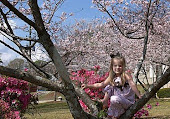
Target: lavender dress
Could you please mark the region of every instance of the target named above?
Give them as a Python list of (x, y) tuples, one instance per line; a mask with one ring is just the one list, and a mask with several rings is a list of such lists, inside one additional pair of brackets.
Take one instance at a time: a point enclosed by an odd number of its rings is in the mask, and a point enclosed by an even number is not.
[(133, 104), (134, 104), (135, 100), (135, 94), (127, 82), (126, 82), (124, 86), (122, 87), (108, 85), (104, 88), (104, 92), (107, 92), (110, 98), (110, 105), (108, 109), (108, 115), (111, 116), (118, 118), (119, 116), (125, 112), (125, 110)]

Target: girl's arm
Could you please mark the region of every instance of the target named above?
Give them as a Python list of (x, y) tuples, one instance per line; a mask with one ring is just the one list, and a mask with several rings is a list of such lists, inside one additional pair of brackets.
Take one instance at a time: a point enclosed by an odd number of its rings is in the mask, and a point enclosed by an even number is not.
[(138, 97), (139, 98), (141, 98), (141, 95), (138, 89), (137, 88), (137, 87), (133, 80), (132, 76), (129, 72), (125, 74), (126, 79), (127, 79), (130, 86), (135, 93)]
[(88, 88), (98, 89), (99, 88), (103, 88), (107, 85), (111, 83), (110, 82), (109, 76), (106, 80), (100, 83), (90, 84), (82, 84), (81, 86), (83, 89)]

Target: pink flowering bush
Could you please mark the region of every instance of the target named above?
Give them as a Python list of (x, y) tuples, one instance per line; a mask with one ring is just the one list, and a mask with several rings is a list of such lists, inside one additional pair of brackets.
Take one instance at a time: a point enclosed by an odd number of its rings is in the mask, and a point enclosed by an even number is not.
[[(93, 84), (95, 83), (104, 81), (108, 76), (108, 73), (107, 73), (102, 76), (101, 77), (98, 73), (97, 75), (97, 71), (101, 68), (98, 66), (94, 66), (93, 70), (89, 71), (85, 69), (82, 69), (76, 72), (72, 72), (71, 74), (71, 78), (75, 83), (76, 85), (81, 86), (81, 84), (85, 83), (86, 84)], [(101, 89), (91, 89), (87, 88), (86, 90), (85, 88), (85, 92), (89, 95), (92, 100), (102, 99), (104, 96), (104, 94), (101, 87)], [(82, 100), (79, 100), (81, 105), (82, 106), (84, 110), (89, 112), (89, 110), (87, 106), (86, 106)]]
[(20, 80), (13, 78), (4, 76), (0, 76), (0, 108), (0, 112), (2, 117), (4, 116), (5, 119), (20, 119), (21, 115), (25, 110), (30, 102), (31, 94), (28, 94), (27, 89), (28, 91), (28, 82), (21, 80)]

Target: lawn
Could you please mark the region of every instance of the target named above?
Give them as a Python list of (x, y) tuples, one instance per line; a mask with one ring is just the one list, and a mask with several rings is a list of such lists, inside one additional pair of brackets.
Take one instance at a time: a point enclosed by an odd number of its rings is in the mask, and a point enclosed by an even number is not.
[(34, 106), (36, 107), (34, 107), (30, 105), (27, 111), (24, 116), (27, 119), (73, 119), (71, 114), (66, 103), (64, 102), (56, 102), (52, 101), (54, 102), (41, 103), (37, 105)]
[[(67, 104), (64, 102), (48, 102), (46, 103), (42, 103), (35, 106), (35, 108), (34, 108), (31, 106), (29, 106), (29, 108), (24, 116), (27, 119), (73, 119), (70, 112), (69, 111)], [(142, 118), (149, 119), (169, 119), (170, 117), (170, 99), (152, 99), (146, 104), (150, 104), (152, 107), (153, 108), (147, 110), (149, 111), (149, 116)], [(156, 104), (158, 101), (159, 105), (157, 107)], [(146, 107), (145, 108), (146, 110)]]
[[(146, 104), (151, 104), (152, 108), (147, 110), (149, 111), (149, 116), (147, 118), (151, 117), (149, 118), (159, 119), (170, 119), (170, 99), (152, 99)], [(158, 101), (159, 105), (157, 107), (156, 104)]]

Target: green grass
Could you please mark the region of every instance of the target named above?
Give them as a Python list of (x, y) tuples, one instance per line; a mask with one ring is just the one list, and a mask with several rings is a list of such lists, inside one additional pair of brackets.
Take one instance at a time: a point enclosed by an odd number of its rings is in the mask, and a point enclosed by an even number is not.
[(46, 103), (41, 103), (37, 105), (34, 106), (36, 107), (34, 107), (30, 105), (24, 116), (27, 119), (73, 119), (71, 114), (66, 103), (64, 102), (48, 102)]
[[(34, 109), (32, 109), (31, 110), (32, 106), (29, 106), (30, 109), (27, 111), (24, 116), (27, 119), (73, 119), (71, 114), (66, 103), (64, 102), (50, 102), (46, 103), (43, 103), (36, 105)], [(152, 99), (146, 104), (150, 104), (152, 105), (152, 109), (147, 109), (149, 111), (149, 115), (148, 117), (144, 117), (142, 118), (149, 119), (169, 119), (170, 117), (170, 99)], [(159, 102), (159, 106), (156, 106), (156, 103)], [(146, 105), (145, 108), (146, 109)]]
[[(39, 101), (48, 100), (54, 100), (55, 96), (55, 92), (53, 91), (49, 91), (49, 93), (41, 93), (38, 95)], [(63, 95), (62, 94), (57, 92), (56, 94), (56, 98), (60, 96), (64, 98), (62, 99), (65, 99)]]
[[(154, 118), (153, 117), (157, 118), (155, 117), (160, 118), (169, 119), (170, 117), (170, 99), (152, 99), (146, 104), (151, 104), (152, 106), (152, 108), (147, 110), (149, 111), (149, 117), (150, 117)], [(159, 106), (156, 106), (157, 101), (159, 104)]]

